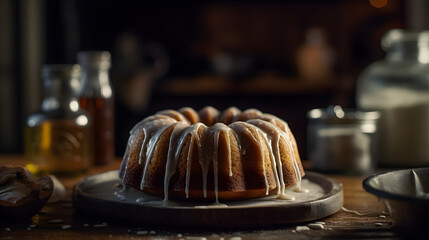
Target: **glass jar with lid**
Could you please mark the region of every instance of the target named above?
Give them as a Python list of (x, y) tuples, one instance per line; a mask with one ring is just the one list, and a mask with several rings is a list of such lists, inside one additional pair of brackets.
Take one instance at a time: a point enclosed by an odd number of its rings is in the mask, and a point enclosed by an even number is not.
[(374, 157), (377, 151), (376, 140), (377, 126), (377, 122), (379, 118), (379, 112), (375, 111), (357, 111), (353, 109), (344, 109), (339, 106), (331, 106), (326, 109), (314, 109), (308, 112), (307, 115), (309, 122), (307, 130), (308, 138), (307, 147), (309, 160), (311, 161), (315, 170), (332, 173), (359, 174), (367, 174), (372, 171), (376, 164)]
[(79, 65), (45, 65), (42, 71), (42, 75), (44, 87), (44, 98), (40, 110), (27, 118), (25, 129), (25, 145), (26, 167), (34, 174), (42, 174), (47, 173), (59, 176), (75, 176), (86, 171), (91, 167), (93, 159), (92, 134), (92, 125), (90, 117), (85, 111), (81, 110), (77, 97), (78, 92), (80, 88), (80, 77), (81, 73)]
[(382, 114), (379, 121), (378, 160), (382, 165), (402, 167), (429, 166), (429, 39), (429, 31), (415, 32), (395, 29), (386, 33), (381, 42), (382, 47), (386, 52), (385, 59), (373, 63), (362, 72), (358, 80), (357, 89), (357, 107), (364, 110), (378, 110)]

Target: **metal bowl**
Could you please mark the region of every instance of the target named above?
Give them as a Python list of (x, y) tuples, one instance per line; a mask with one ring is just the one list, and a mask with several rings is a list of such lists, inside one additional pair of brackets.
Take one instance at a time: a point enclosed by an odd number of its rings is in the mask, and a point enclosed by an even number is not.
[(384, 203), (391, 216), (395, 222), (396, 228), (407, 235), (413, 235), (420, 236), (429, 233), (429, 168), (415, 168), (413, 169), (407, 169), (388, 172), (368, 177), (363, 182), (363, 187), (366, 191), (379, 197)]

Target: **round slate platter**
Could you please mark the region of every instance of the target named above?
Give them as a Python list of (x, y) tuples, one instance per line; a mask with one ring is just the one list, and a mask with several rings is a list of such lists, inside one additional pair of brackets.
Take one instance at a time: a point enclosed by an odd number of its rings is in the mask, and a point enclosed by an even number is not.
[(253, 200), (224, 202), (220, 206), (209, 203), (186, 203), (176, 202), (166, 205), (159, 199), (151, 198), (155, 201), (139, 202), (135, 201), (141, 197), (148, 199), (148, 196), (134, 189), (122, 190), (121, 181), (116, 170), (87, 177), (75, 185), (73, 192), (74, 205), (77, 211), (106, 220), (111, 219), (130, 222), (137, 224), (170, 226), (223, 228), (264, 227), (311, 221), (329, 216), (338, 211), (343, 206), (343, 189), (340, 183), (321, 174), (307, 171), (303, 181), (303, 187), (310, 188), (310, 193), (296, 193), (290, 191), (296, 200), (281, 200), (271, 197)]

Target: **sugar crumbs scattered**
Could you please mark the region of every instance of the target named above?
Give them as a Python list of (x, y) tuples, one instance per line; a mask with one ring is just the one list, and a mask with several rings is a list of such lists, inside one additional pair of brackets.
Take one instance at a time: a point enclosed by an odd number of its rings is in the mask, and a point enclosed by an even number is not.
[(64, 231), (66, 229), (70, 229), (71, 227), (71, 225), (64, 225), (61, 227)]
[(295, 230), (298, 232), (302, 231), (306, 231), (310, 230), (310, 228), (306, 226), (297, 226)]
[(136, 234), (139, 235), (144, 235), (148, 234), (148, 231), (144, 230), (140, 231), (137, 231)]
[(310, 229), (318, 230), (322, 230), (324, 229), (324, 225), (323, 224), (311, 223), (307, 225)]
[(65, 221), (62, 219), (53, 219), (49, 220), (49, 223), (55, 224), (58, 223), (62, 223)]
[(207, 240), (207, 238), (205, 237), (191, 236), (189, 236), (184, 239), (189, 240)]
[(102, 222), (104, 223), (98, 224), (93, 225), (93, 227), (107, 227), (108, 225), (108, 223), (106, 222)]

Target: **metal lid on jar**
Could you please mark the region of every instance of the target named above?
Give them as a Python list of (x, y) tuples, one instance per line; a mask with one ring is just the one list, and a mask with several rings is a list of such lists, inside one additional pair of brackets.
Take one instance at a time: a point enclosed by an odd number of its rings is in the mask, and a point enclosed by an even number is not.
[(79, 91), (81, 86), (80, 80), (81, 74), (81, 67), (77, 64), (47, 64), (43, 65), (42, 72), (43, 83), (45, 95), (58, 98), (66, 97), (65, 98), (71, 97), (75, 97)]
[(71, 78), (79, 78), (81, 75), (81, 70), (79, 65), (75, 64), (45, 64), (47, 65), (43, 65), (42, 72), (42, 78), (45, 79), (53, 79), (51, 78), (60, 79), (65, 79), (67, 80)]
[(370, 122), (374, 122), (381, 117), (379, 111), (358, 111), (351, 109), (344, 109), (338, 105), (331, 105), (326, 109), (314, 109), (308, 112), (307, 115), (308, 119), (313, 122), (331, 124), (358, 124)]
[(111, 65), (111, 55), (109, 52), (105, 51), (81, 51), (83, 52), (78, 52), (77, 57), (77, 62), (83, 67), (92, 67), (104, 69), (109, 69)]
[(413, 46), (417, 48), (429, 48), (429, 31), (416, 31), (397, 29), (392, 29), (387, 32), (382, 38), (381, 43), (383, 50), (387, 51), (394, 47), (398, 48), (406, 46), (411, 47)]

